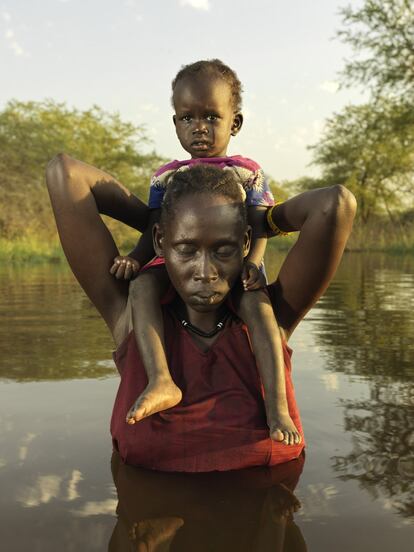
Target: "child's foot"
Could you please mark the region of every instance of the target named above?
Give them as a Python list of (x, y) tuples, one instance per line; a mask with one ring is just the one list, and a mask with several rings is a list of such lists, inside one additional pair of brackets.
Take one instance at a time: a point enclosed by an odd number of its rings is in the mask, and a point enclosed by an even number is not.
[(287, 445), (296, 445), (301, 443), (302, 438), (297, 429), (290, 416), (287, 412), (285, 413), (278, 412), (271, 415), (267, 414), (267, 419), (270, 430), (270, 438), (277, 442), (282, 442)]
[(137, 546), (136, 550), (140, 551), (144, 550), (150, 552), (170, 550), (170, 546), (177, 532), (184, 524), (183, 519), (178, 517), (165, 517), (167, 518), (148, 519), (134, 523), (130, 531), (130, 540)]
[(126, 419), (127, 423), (132, 424), (141, 420), (144, 418), (161, 411), (171, 408), (179, 403), (182, 398), (182, 392), (171, 379), (165, 380), (160, 379), (149, 383), (145, 389), (135, 402), (129, 411)]

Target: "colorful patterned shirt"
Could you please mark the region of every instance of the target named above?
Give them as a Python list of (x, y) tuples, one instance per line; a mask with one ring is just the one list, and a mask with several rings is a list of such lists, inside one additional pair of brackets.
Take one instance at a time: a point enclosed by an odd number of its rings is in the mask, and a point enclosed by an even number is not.
[(269, 186), (268, 180), (260, 166), (253, 160), (238, 155), (227, 157), (199, 158), (180, 161), (176, 160), (164, 165), (158, 169), (152, 178), (150, 187), (149, 200), (148, 204), (150, 209), (157, 209), (161, 208), (162, 201), (167, 187), (172, 177), (177, 171), (186, 170), (191, 167), (198, 164), (210, 164), (221, 168), (225, 170), (232, 170), (237, 178), (246, 195), (246, 202), (247, 206), (272, 206), (274, 203), (274, 198)]

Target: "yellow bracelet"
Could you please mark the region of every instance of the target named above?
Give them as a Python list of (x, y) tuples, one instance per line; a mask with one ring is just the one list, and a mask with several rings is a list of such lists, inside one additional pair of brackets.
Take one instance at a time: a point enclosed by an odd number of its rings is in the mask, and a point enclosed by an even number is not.
[(284, 202), (280, 201), (274, 204), (267, 212), (266, 217), (268, 225), (271, 231), (276, 235), (286, 236), (290, 234), (290, 232), (285, 232), (280, 229), (274, 222), (272, 216), (273, 210), (279, 205)]

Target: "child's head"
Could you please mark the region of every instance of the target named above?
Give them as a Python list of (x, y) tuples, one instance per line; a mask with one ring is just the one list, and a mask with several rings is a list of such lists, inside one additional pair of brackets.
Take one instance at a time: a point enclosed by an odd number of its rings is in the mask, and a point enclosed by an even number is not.
[(172, 102), (175, 112), (173, 119), (176, 129), (177, 136), (182, 146), (193, 158), (225, 156), (230, 138), (238, 133), (242, 125), (243, 119), (241, 112), (241, 100), (242, 86), (235, 72), (218, 59), (194, 62), (181, 68), (172, 83)]

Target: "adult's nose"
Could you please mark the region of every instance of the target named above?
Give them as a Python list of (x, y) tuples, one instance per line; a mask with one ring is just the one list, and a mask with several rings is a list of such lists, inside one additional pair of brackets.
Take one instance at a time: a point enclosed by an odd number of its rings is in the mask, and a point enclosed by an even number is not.
[(218, 276), (217, 269), (208, 252), (200, 254), (196, 264), (194, 275), (194, 279), (199, 280), (206, 282), (210, 282), (216, 280)]

